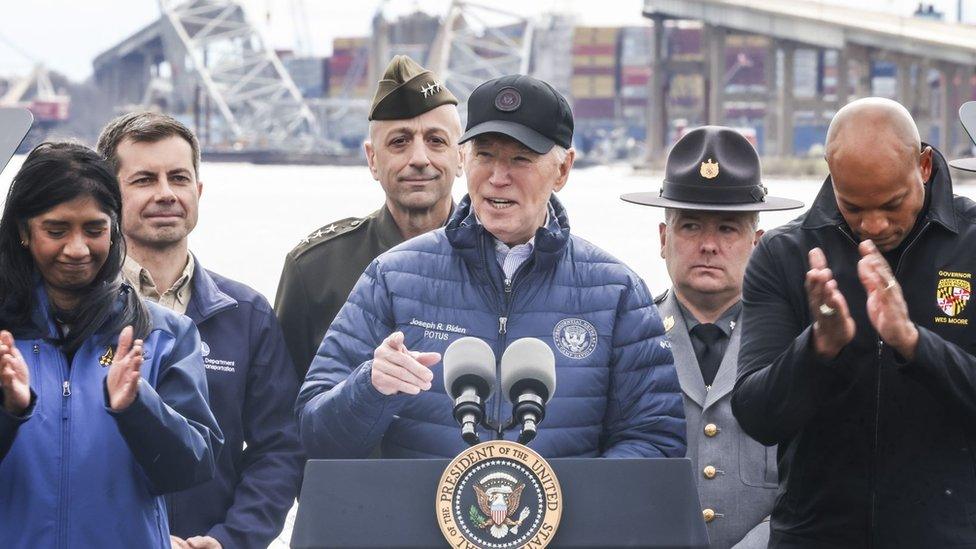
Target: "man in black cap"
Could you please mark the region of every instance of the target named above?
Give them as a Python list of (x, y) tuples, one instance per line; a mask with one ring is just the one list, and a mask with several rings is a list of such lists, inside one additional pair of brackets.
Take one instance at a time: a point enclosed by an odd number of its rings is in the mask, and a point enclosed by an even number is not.
[(402, 54), (392, 59), (377, 89), (370, 112), (369, 139), (364, 145), (370, 172), (381, 185), (386, 195), (385, 205), (365, 217), (350, 217), (327, 224), (304, 238), (286, 257), (275, 301), (275, 308), (300, 379), (304, 377), (326, 331), (365, 267), (377, 256), (407, 239), (444, 225), (452, 208), (451, 188), (460, 173), (459, 137), (461, 128), (456, 99), (436, 76)]
[(696, 478), (712, 548), (766, 548), (769, 536), (769, 521), (776, 489), (775, 447), (766, 448), (743, 433), (731, 412), (731, 392), (735, 381), (741, 329), (737, 329), (742, 303), (742, 280), (749, 256), (764, 231), (758, 230), (759, 212), (803, 207), (801, 202), (768, 196), (762, 183), (759, 157), (752, 145), (738, 132), (725, 127), (707, 126), (691, 130), (674, 145), (667, 159), (665, 178), (660, 192), (626, 194), (622, 200), (665, 209), (665, 222), (659, 225), (662, 254), (674, 287), (655, 300), (667, 330), (682, 391), (689, 435), (687, 456), (700, 473)]
[(976, 547), (976, 463), (973, 442), (976, 431), (976, 326), (969, 303), (976, 264), (976, 202), (953, 194), (948, 165), (940, 153), (920, 141), (916, 125), (905, 108), (889, 99), (865, 98), (840, 108), (827, 131), (826, 157), (830, 173), (811, 209), (795, 221), (766, 233), (752, 255), (745, 274), (739, 371), (731, 406), (744, 431), (764, 444), (777, 444), (780, 487), (771, 520), (770, 547)]
[[(605, 252), (570, 233), (567, 212), (553, 194), (566, 184), (574, 160), (572, 114), (566, 100), (547, 83), (517, 74), (488, 81), (473, 91), (468, 103), (468, 127), (463, 137), (468, 191), (445, 228), (427, 233), (383, 254), (370, 264), (326, 335), (299, 395), (300, 428), (304, 445), (312, 457), (333, 458), (363, 457), (382, 439), (383, 457), (453, 457), (466, 449), (443, 386), (441, 355), (451, 342), (468, 335), (487, 342), (499, 360), (510, 343), (524, 337), (540, 338), (553, 349), (558, 382), (532, 449), (547, 457), (681, 457), (685, 450), (685, 425), (678, 383), (664, 330), (644, 283), (632, 271)], [(494, 394), (485, 402), (486, 419), (497, 425), (512, 417), (497, 375)], [(511, 430), (504, 437), (515, 440), (519, 431)]]

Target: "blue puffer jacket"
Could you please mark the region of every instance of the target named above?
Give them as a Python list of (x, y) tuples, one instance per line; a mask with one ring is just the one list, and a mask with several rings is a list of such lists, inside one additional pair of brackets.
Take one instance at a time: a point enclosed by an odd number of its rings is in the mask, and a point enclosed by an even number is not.
[(117, 344), (118, 334), (100, 333), (82, 344), (69, 363), (64, 353), (49, 340), (55, 332), (44, 291), (39, 287), (34, 329), (15, 331), (16, 343), (28, 366), (34, 402), (23, 417), (13, 417), (0, 407), (0, 546), (5, 549), (32, 548), (170, 548), (170, 540), (163, 494), (201, 483), (213, 477), (215, 458), (222, 444), (221, 433), (207, 403), (207, 386), (197, 330), (189, 319), (150, 303), (152, 329), (144, 344), (143, 380), (134, 403), (117, 414), (108, 407), (104, 381), (108, 371), (102, 360)]
[[(393, 331), (403, 331), (408, 350), (442, 352), (457, 338), (471, 335), (489, 343), (499, 361), (508, 343), (523, 337), (536, 337), (552, 346), (556, 359), (557, 387), (532, 448), (545, 457), (683, 457), (685, 452), (686, 434), (680, 389), (661, 322), (643, 281), (619, 261), (583, 239), (571, 235), (565, 211), (555, 197), (551, 198), (550, 223), (536, 232), (534, 253), (506, 285), (494, 254), (493, 238), (476, 220), (466, 196), (446, 227), (402, 243), (374, 260), (362, 276), (324, 338), (299, 395), (300, 430), (309, 458), (365, 457), (382, 440), (383, 457), (420, 458), (453, 457), (466, 448), (452, 414), (452, 402), (444, 392), (442, 364), (433, 366), (433, 389), (418, 395), (383, 396), (370, 384), (372, 351)], [(485, 409), (492, 421), (511, 417), (511, 407), (500, 395), (500, 379)]]

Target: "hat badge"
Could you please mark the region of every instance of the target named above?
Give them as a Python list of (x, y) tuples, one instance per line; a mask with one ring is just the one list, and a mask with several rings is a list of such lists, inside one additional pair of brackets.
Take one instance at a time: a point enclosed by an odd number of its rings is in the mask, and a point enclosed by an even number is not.
[(499, 91), (496, 95), (494, 102), (495, 107), (500, 111), (505, 112), (511, 112), (516, 110), (520, 107), (522, 99), (519, 91), (512, 87), (506, 87)]
[(422, 87), (420, 90), (425, 98), (430, 97), (441, 91), (442, 87), (441, 84), (435, 81), (430, 81), (427, 85)]
[(707, 162), (702, 162), (701, 165), (700, 172), (701, 176), (707, 179), (712, 179), (716, 178), (719, 174), (719, 165), (717, 162), (713, 162), (710, 157)]

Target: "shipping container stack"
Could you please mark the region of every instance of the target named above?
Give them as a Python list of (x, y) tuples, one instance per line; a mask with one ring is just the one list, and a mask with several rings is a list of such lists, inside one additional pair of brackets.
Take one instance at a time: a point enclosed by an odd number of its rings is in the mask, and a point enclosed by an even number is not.
[(305, 99), (316, 99), (324, 97), (327, 91), (328, 81), (328, 71), (330, 62), (329, 58), (313, 57), (291, 57), (282, 59), (284, 66), (302, 95)]
[(764, 36), (732, 34), (726, 37), (724, 79), (725, 77), (725, 93), (738, 95), (739, 99), (730, 99), (726, 101), (724, 118), (727, 124), (739, 127), (752, 127), (758, 135), (762, 133), (767, 106), (766, 101), (768, 90), (767, 75), (771, 75), (776, 63), (775, 59), (769, 58), (769, 40)]
[[(356, 37), (352, 38), (336, 38), (333, 42), (333, 54), (329, 63), (329, 97), (342, 97), (345, 93), (348, 98), (369, 98), (372, 90), (369, 84), (369, 39), (364, 37)], [(358, 71), (359, 77), (349, 83), (349, 89), (345, 89), (350, 75)]]
[[(669, 89), (669, 110), (674, 118), (683, 118), (685, 114), (700, 113), (704, 106), (704, 76), (699, 72), (690, 74), (684, 73), (675, 74), (671, 77)], [(680, 21), (665, 27), (667, 52), (666, 56), (669, 60), (677, 62), (703, 62), (702, 29), (700, 24)], [(693, 125), (698, 122), (692, 119)]]
[(573, 37), (572, 64), (572, 73), (570, 94), (572, 98), (574, 115), (578, 125), (585, 129), (591, 127), (603, 127), (612, 128), (618, 116), (617, 84), (618, 62), (618, 37), (620, 29), (612, 27), (576, 27)]
[(653, 37), (652, 28), (648, 26), (626, 27), (620, 31), (620, 70), (619, 89), (621, 118), (630, 136), (642, 140), (646, 137), (647, 106), (649, 98), (649, 83), (651, 75)]

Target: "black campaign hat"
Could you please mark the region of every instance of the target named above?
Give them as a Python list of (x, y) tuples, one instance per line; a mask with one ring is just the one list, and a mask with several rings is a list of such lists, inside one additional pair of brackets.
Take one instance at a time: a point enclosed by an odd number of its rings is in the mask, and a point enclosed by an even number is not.
[(633, 203), (652, 206), (691, 210), (718, 211), (756, 211), (785, 210), (803, 207), (803, 202), (790, 199), (768, 196), (766, 188), (761, 182), (761, 167), (758, 153), (745, 137), (733, 129), (719, 126), (703, 126), (688, 132), (675, 144), (667, 158), (664, 181), (660, 191), (624, 194), (621, 199)]
[(545, 154), (556, 144), (566, 148), (571, 147), (574, 125), (572, 112), (566, 99), (547, 83), (527, 75), (510, 75), (487, 81), (476, 88), (469, 97), (467, 105), (467, 128), (458, 143), (463, 143), (479, 135), (490, 133), (500, 133), (515, 139), (530, 149), (540, 154)]
[[(970, 101), (963, 104), (959, 110), (959, 118), (961, 123), (971, 140), (976, 144), (976, 101)], [(971, 157), (953, 160), (949, 162), (950, 166), (954, 167), (963, 171), (976, 172), (976, 158)]]

